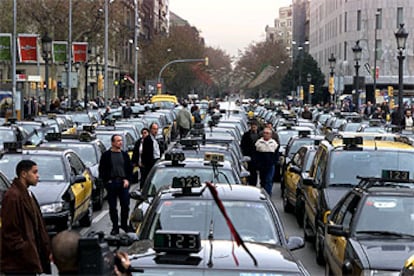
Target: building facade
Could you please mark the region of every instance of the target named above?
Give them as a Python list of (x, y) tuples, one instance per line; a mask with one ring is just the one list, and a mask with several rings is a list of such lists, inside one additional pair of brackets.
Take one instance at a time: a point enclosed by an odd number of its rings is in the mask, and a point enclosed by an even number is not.
[[(310, 53), (318, 63), (328, 80), (330, 71), (328, 59), (333, 53), (336, 58), (335, 77), (335, 89), (337, 94), (345, 93), (350, 95), (354, 86), (355, 65), (354, 56), (352, 49), (358, 40), (362, 50), (362, 57), (360, 63), (359, 76), (363, 77), (365, 82), (360, 89), (366, 92), (366, 100), (374, 100), (374, 72), (377, 71), (376, 88), (382, 90), (386, 90), (388, 86), (393, 86), (395, 91), (398, 87), (398, 54), (395, 33), (401, 23), (405, 23), (405, 28), (409, 32), (414, 23), (414, 0), (399, 0), (395, 1), (381, 0), (312, 0), (310, 4)], [(414, 34), (409, 34), (405, 51), (404, 68), (404, 90), (407, 95), (413, 91), (414, 83), (414, 38)]]
[(266, 34), (266, 41), (278, 42), (282, 42), (284, 45), (289, 46), (292, 40), (292, 7), (291, 5), (288, 7), (281, 7), (279, 10), (279, 17), (274, 20), (274, 27), (266, 26), (265, 30)]

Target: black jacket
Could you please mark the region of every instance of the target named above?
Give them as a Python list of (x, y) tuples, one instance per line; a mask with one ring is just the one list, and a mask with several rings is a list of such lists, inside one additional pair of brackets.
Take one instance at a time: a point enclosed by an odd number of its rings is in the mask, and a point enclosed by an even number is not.
[[(108, 182), (111, 178), (112, 161), (111, 158), (111, 150), (106, 150), (102, 155), (100, 160), (99, 169), (99, 176), (104, 182)], [(124, 162), (124, 168), (127, 179), (131, 182), (132, 180), (133, 169), (131, 161), (127, 152), (123, 151), (121, 151), (123, 156)]]
[(150, 169), (155, 164), (156, 160), (154, 160), (154, 146), (153, 141), (150, 134), (143, 140), (143, 150), (141, 158), (142, 158), (141, 162), (145, 168)]
[(141, 138), (139, 139), (135, 142), (135, 143), (132, 156), (131, 160), (132, 164), (138, 165), (140, 160), (139, 159), (140, 155), (139, 157), (139, 149), (143, 139)]

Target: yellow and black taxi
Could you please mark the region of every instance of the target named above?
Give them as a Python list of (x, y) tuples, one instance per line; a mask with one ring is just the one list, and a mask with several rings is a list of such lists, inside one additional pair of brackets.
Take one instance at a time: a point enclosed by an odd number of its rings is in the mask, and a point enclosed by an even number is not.
[(396, 141), (366, 140), (361, 137), (351, 137), (341, 136), (341, 139), (326, 140), (321, 142), (316, 153), (308, 175), (303, 178), (302, 193), (304, 199), (305, 207), (303, 222), (304, 235), (306, 239), (314, 239), (315, 245), (317, 263), (324, 264), (323, 250), (324, 238), (324, 227), (326, 223), (326, 219), (325, 212), (329, 211), (339, 200), (345, 193), (358, 184), (358, 180), (356, 176), (381, 176), (381, 170), (396, 170), (409, 171), (412, 176), (414, 172), (414, 146), (410, 144), (407, 140)]
[(131, 257), (131, 267), (142, 269), (146, 274), (209, 275), (309, 275), (302, 264), (290, 251), (304, 246), (304, 240), (299, 237), (287, 237), (285, 233), (278, 213), (274, 205), (265, 191), (252, 186), (221, 184), (201, 183), (199, 178), (195, 176), (175, 178), (169, 188), (162, 190), (155, 198), (143, 222), (138, 239), (127, 251)]
[(318, 146), (320, 142), (319, 140), (315, 140), (313, 145), (304, 145), (299, 148), (290, 161), (287, 165), (284, 174), (284, 181), (285, 189), (282, 197), (283, 201), (283, 207), (285, 212), (289, 212), (294, 211), (299, 226), (302, 226), (303, 221), (304, 205), (303, 195), (301, 194), (302, 188), (302, 175), (309, 172), (314, 157)]
[(92, 175), (80, 158), (73, 150), (58, 148), (46, 148), (23, 149), (15, 143), (5, 143), (5, 150), (0, 159), (0, 170), (4, 172), (10, 181), (15, 177), (15, 168), (18, 162), (23, 159), (30, 159), (37, 163), (39, 170), (39, 184), (35, 187), (29, 187), (35, 195), (39, 202), (42, 214), (49, 232), (59, 231), (70, 228), (77, 222), (82, 226), (86, 227), (91, 225), (93, 212), (92, 195)]
[(136, 229), (146, 212), (153, 199), (157, 194), (162, 189), (170, 186), (174, 177), (180, 177), (190, 175), (197, 175), (203, 181), (210, 181), (219, 183), (242, 184), (241, 179), (232, 165), (229, 161), (225, 160), (223, 155), (211, 152), (205, 152), (204, 159), (198, 158), (186, 158), (184, 152), (167, 152), (165, 155), (165, 160), (161, 160), (156, 163), (149, 173), (142, 189), (131, 192), (131, 197), (137, 201), (131, 216), (131, 225)]
[(106, 150), (104, 144), (90, 131), (93, 131), (93, 127), (87, 128), (84, 126), (84, 131), (78, 134), (63, 134), (57, 133), (47, 134), (45, 138), (46, 142), (42, 143), (39, 147), (53, 147), (71, 149), (77, 153), (91, 173), (92, 177), (93, 190), (92, 195), (94, 210), (100, 210), (103, 205), (105, 195), (105, 191), (103, 181), (99, 177), (99, 162), (102, 155)]
[(408, 180), (413, 171), (405, 171), (383, 170), (381, 177), (362, 177), (359, 184), (345, 195), (332, 210), (328, 218), (328, 222), (326, 226), (324, 254), (326, 259), (326, 275), (399, 275), (404, 263), (414, 252), (414, 180)]
[(318, 145), (321, 140), (325, 139), (326, 136), (310, 134), (313, 133), (309, 130), (300, 130), (297, 135), (291, 136), (286, 145), (283, 154), (283, 158), (279, 158), (284, 162), (280, 164), (282, 173), (281, 184), (282, 197), (284, 196), (285, 188), (285, 174), (287, 171), (287, 166), (291, 161), (293, 156), (298, 150), (301, 146), (306, 145)]

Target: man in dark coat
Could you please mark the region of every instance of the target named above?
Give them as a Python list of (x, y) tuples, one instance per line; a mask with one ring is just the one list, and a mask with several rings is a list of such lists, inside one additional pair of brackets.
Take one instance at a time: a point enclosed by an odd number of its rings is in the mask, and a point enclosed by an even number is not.
[(243, 154), (244, 156), (248, 156), (252, 159), (248, 163), (248, 170), (250, 174), (248, 182), (250, 182), (248, 184), (252, 186), (256, 186), (257, 184), (257, 169), (258, 169), (256, 165), (256, 150), (255, 145), (256, 141), (260, 138), (257, 121), (251, 121), (250, 124), (250, 130), (247, 131), (243, 134), (240, 146)]
[(99, 176), (104, 181), (108, 196), (109, 212), (111, 220), (113, 225), (111, 235), (119, 234), (117, 202), (118, 198), (119, 198), (121, 209), (121, 227), (125, 232), (129, 232), (132, 230), (128, 225), (130, 198), (129, 193), (130, 183), (132, 183), (132, 175), (133, 169), (132, 164), (127, 152), (122, 151), (122, 136), (115, 134), (111, 137), (111, 148), (102, 154), (100, 161), (99, 168)]
[(1, 251), (0, 266), (2, 273), (9, 274), (32, 274), (51, 273), (50, 260), (51, 255), (49, 239), (37, 200), (28, 188), (37, 185), (39, 179), (38, 168), (36, 163), (30, 160), (21, 160), (16, 167), (16, 172), (17, 178), (14, 179), (11, 188), (6, 192), (2, 202), (1, 217), (2, 221), (1, 232)]
[(142, 164), (141, 171), (141, 177), (146, 177), (142, 180), (145, 181), (145, 179), (156, 162), (160, 159), (161, 153), (158, 142), (156, 139), (156, 136), (158, 131), (158, 127), (157, 123), (152, 123), (150, 126), (150, 135), (144, 138), (143, 143), (143, 147), (141, 157), (141, 166)]

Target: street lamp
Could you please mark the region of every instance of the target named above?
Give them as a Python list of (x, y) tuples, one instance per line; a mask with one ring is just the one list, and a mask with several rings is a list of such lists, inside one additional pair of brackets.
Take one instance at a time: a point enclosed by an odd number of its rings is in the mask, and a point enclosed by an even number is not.
[(355, 67), (356, 79), (355, 83), (356, 103), (356, 110), (359, 114), (359, 99), (360, 95), (359, 88), (359, 71), (360, 65), (359, 63), (361, 59), (362, 53), (362, 49), (359, 44), (359, 40), (357, 40), (356, 43), (352, 49), (352, 50), (354, 54)]
[(330, 70), (329, 88), (330, 98), (330, 103), (333, 103), (335, 93), (334, 86), (334, 72), (336, 64), (336, 59), (333, 53), (331, 53), (331, 55), (328, 59)]
[(46, 32), (42, 38), (41, 37), (42, 47), (42, 56), (45, 62), (45, 87), (44, 85), (46, 112), (50, 112), (49, 95), (49, 74), (48, 65), (52, 50), (52, 40), (48, 35)]
[(311, 85), (312, 77), (311, 73), (309, 73), (307, 74), (308, 90), (308, 97), (309, 105), (313, 104), (312, 103), (312, 96)]
[(395, 34), (396, 39), (397, 43), (397, 48), (399, 53), (398, 57), (399, 65), (399, 69), (398, 80), (399, 84), (398, 101), (398, 120), (400, 128), (402, 124), (402, 120), (404, 116), (403, 111), (403, 61), (406, 57), (402, 55), (405, 48), (408, 35), (408, 32), (404, 29), (404, 24), (400, 24), (400, 27)]

